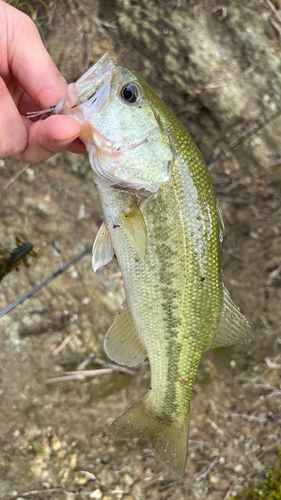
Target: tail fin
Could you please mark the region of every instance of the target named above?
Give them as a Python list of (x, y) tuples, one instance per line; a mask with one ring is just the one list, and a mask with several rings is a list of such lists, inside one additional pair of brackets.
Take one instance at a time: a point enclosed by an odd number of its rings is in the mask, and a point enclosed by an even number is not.
[(136, 403), (115, 420), (108, 430), (109, 434), (117, 438), (145, 438), (149, 440), (157, 458), (169, 471), (180, 477), (184, 474), (186, 463), (188, 448), (188, 441), (190, 413), (184, 421), (178, 420), (173, 421), (161, 418), (151, 411), (147, 409), (144, 400)]

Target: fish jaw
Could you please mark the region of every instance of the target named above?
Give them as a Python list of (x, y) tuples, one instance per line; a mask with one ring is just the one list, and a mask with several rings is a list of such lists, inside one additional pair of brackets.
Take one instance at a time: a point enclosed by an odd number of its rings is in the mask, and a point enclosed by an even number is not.
[(102, 58), (74, 83), (69, 84), (67, 92), (55, 108), (54, 114), (60, 114), (71, 115), (76, 119), (80, 117), (75, 109), (91, 98), (97, 92), (98, 88), (110, 78), (113, 70), (119, 63), (117, 56), (113, 51), (108, 51)]

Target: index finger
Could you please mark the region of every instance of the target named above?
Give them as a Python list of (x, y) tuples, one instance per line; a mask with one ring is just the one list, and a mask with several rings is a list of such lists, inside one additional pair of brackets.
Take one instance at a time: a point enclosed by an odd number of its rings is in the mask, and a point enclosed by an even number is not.
[(7, 9), (6, 14), (6, 18), (9, 25), (7, 28), (8, 37), (7, 41), (8, 51), (8, 63), (10, 71), (24, 90), (37, 105), (41, 108), (46, 108), (52, 105), (56, 105), (67, 90), (67, 83), (58, 70), (44, 46), (37, 29), (35, 25), (28, 16), (4, 3), (4, 9)]

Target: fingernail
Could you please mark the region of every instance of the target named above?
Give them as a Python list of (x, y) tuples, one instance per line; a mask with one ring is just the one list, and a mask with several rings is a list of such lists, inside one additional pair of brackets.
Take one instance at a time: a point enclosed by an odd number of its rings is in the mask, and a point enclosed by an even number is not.
[(59, 147), (64, 147), (68, 145), (74, 141), (78, 136), (79, 138), (79, 134), (70, 139), (64, 140), (59, 140), (55, 141), (55, 144)]

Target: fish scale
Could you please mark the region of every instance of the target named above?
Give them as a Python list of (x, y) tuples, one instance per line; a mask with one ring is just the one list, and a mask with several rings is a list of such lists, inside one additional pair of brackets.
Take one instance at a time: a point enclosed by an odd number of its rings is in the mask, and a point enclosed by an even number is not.
[(107, 332), (104, 345), (107, 355), (116, 362), (133, 366), (141, 362), (148, 355), (151, 372), (150, 390), (143, 400), (136, 403), (113, 422), (108, 431), (117, 438), (143, 437), (149, 439), (156, 456), (168, 470), (179, 476), (184, 473), (186, 463), (190, 417), (190, 399), (202, 352), (209, 347), (234, 344), (253, 338), (247, 321), (232, 301), (222, 282), (222, 256), (223, 224), (221, 211), (208, 170), (201, 154), (189, 133), (164, 103), (138, 74), (121, 66), (114, 52), (108, 52), (74, 84), (70, 84), (67, 93), (54, 111), (73, 116), (81, 125), (81, 138), (85, 143), (101, 200), (105, 221), (98, 233), (93, 249), (93, 266), (95, 270), (108, 262), (115, 253), (122, 273), (127, 300), (124, 309)]

